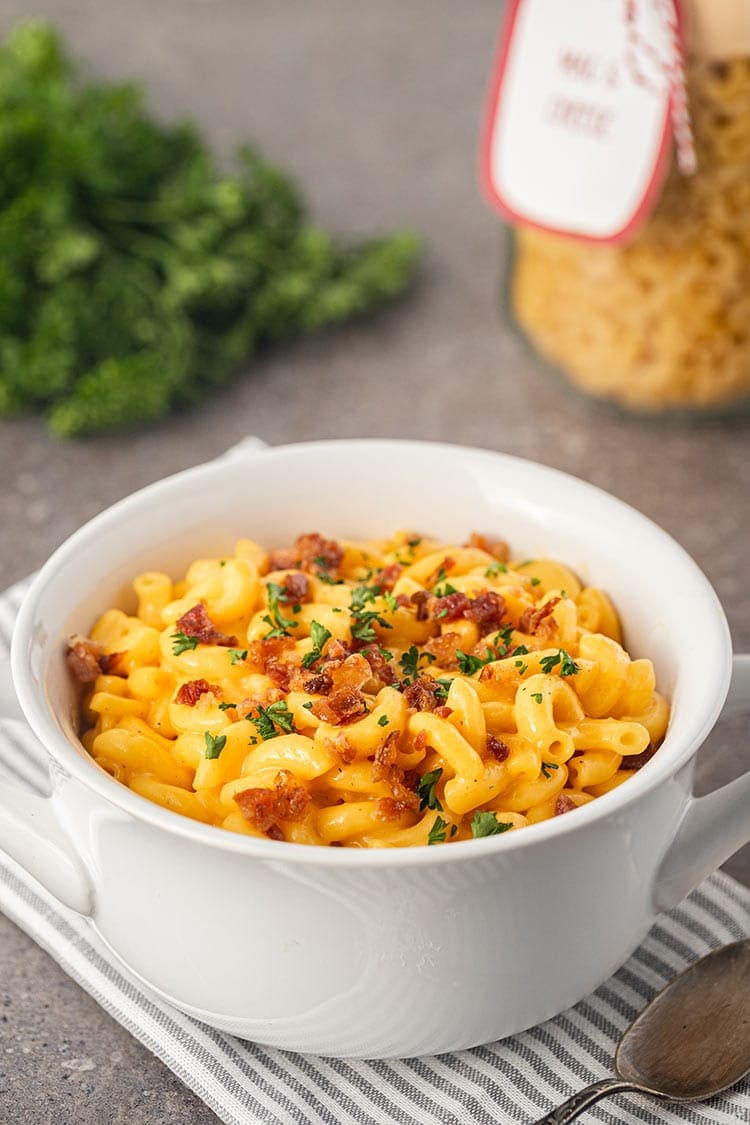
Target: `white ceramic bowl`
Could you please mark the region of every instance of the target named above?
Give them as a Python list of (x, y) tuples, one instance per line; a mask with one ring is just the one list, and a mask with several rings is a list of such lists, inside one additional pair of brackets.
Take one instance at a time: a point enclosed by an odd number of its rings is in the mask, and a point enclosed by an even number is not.
[[(542, 466), (488, 452), (415, 442), (340, 441), (264, 449), (251, 439), (221, 460), (179, 474), (131, 496), (88, 523), (57, 551), (35, 580), (18, 618), (12, 653), (12, 678), (24, 715), (50, 755), (53, 795), (46, 801), (0, 785), (0, 843), (65, 903), (90, 916), (102, 938), (154, 991), (208, 1024), (277, 1047), (332, 1055), (376, 1057), (440, 1052), (508, 1036), (557, 1013), (589, 993), (618, 968), (642, 940), (659, 910), (672, 906), (750, 837), (750, 774), (701, 800), (691, 797), (694, 756), (725, 704), (732, 664), (728, 629), (717, 598), (700, 570), (668, 535), (635, 511), (591, 486)], [(197, 555), (226, 552), (240, 535), (278, 546), (309, 529), (352, 538), (383, 535), (406, 526), (452, 541), (475, 529), (500, 534), (521, 554), (555, 556), (610, 593), (623, 616), (630, 652), (651, 657), (673, 710), (667, 738), (655, 757), (626, 784), (574, 813), (514, 833), (441, 847), (374, 851), (314, 848), (243, 837), (185, 819), (148, 802), (113, 780), (88, 757), (76, 739), (74, 693), (63, 658), (64, 639), (74, 631), (86, 633), (103, 608), (122, 602), (131, 577), (145, 568), (176, 572)], [(737, 658), (730, 705), (737, 708), (748, 696), (748, 658)]]

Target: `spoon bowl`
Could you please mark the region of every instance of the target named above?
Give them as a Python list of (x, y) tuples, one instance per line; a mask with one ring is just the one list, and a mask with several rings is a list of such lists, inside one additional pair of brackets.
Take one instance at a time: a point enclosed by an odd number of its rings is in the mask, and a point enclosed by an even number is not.
[(619, 1077), (604, 1080), (587, 1087), (538, 1121), (535, 1125), (566, 1125), (601, 1098), (623, 1092), (637, 1092), (676, 1102), (705, 1100), (736, 1084), (750, 1071), (750, 938), (723, 947), (706, 956), (687, 969), (659, 993), (625, 1031), (615, 1055), (615, 1068)]

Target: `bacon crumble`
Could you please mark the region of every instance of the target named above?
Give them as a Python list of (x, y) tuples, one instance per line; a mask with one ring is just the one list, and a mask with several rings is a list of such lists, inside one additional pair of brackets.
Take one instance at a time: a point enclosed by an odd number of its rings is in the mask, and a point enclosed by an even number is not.
[(277, 773), (274, 789), (252, 788), (236, 793), (234, 799), (244, 817), (260, 831), (264, 832), (276, 839), (284, 838), (282, 832), (280, 836), (280, 823), (300, 822), (303, 818), (311, 801), (310, 793), (303, 787), (295, 784), (293, 774), (286, 770), (281, 770)]
[(558, 816), (573, 810), (578, 807), (571, 797), (561, 793), (556, 800), (554, 808), (554, 815)]
[(465, 617), (477, 624), (481, 636), (499, 630), (506, 611), (506, 603), (502, 596), (493, 591), (486, 591), (471, 600), (470, 604), (464, 613)]
[(176, 628), (187, 636), (197, 639), (199, 643), (210, 644), (226, 647), (232, 647), (237, 645), (237, 637), (225, 634), (219, 630), (209, 616), (205, 604), (200, 601), (176, 621)]
[(279, 601), (289, 604), (305, 603), (309, 598), (309, 580), (306, 574), (300, 572), (296, 572), (287, 575), (282, 586), (282, 591), (279, 597)]
[(491, 555), (500, 562), (507, 563), (509, 559), (509, 548), (507, 543), (501, 539), (483, 535), (482, 533), (472, 532), (465, 546), (476, 548), (482, 550)]
[(542, 623), (553, 611), (556, 606), (562, 599), (556, 596), (550, 599), (542, 605), (534, 608), (530, 608), (524, 611), (519, 621), (518, 628), (521, 632), (532, 635), (536, 633)]
[(405, 688), (404, 695), (407, 705), (419, 711), (433, 712), (438, 704), (440, 688), (436, 681), (428, 677), (419, 677)]
[(71, 671), (77, 680), (82, 683), (92, 683), (101, 674), (126, 674), (117, 668), (118, 662), (123, 653), (106, 654), (101, 644), (80, 634), (75, 634), (69, 638), (66, 656), (66, 660)]
[(486, 746), (487, 754), (496, 761), (501, 762), (506, 760), (510, 754), (510, 748), (506, 743), (489, 732), (486, 738)]
[(189, 681), (182, 684), (178, 690), (175, 697), (175, 702), (181, 704), (193, 707), (197, 704), (199, 700), (204, 694), (211, 693), (220, 698), (222, 693), (220, 687), (210, 683), (201, 677), (200, 679)]
[(294, 547), (277, 550), (271, 553), (269, 563), (271, 571), (295, 567), (315, 575), (336, 578), (344, 555), (343, 548), (334, 540), (328, 540), (319, 533), (315, 532), (301, 535), (296, 539)]

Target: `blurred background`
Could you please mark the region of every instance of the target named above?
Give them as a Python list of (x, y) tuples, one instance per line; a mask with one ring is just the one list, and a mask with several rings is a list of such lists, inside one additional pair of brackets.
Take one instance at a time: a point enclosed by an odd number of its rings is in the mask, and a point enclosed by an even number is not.
[[(507, 242), (499, 219), (480, 196), (477, 173), (479, 129), (502, 5), (498, 0), (378, 0), (158, 0), (98, 3), (87, 0), (0, 0), (0, 34), (24, 16), (49, 19), (89, 75), (105, 80), (134, 79), (143, 84), (149, 109), (164, 123), (188, 117), (197, 122), (224, 167), (237, 143), (249, 139), (299, 185), (314, 220), (337, 237), (354, 239), (412, 227), (424, 240), (414, 284), (393, 302), (354, 321), (270, 347), (199, 404), (146, 426), (68, 441), (50, 436), (41, 417), (0, 418), (0, 577), (6, 586), (38, 567), (56, 546), (84, 521), (138, 487), (216, 455), (249, 433), (273, 444), (330, 437), (399, 436), (476, 445), (536, 460), (591, 481), (641, 510), (677, 538), (707, 574), (726, 609), (737, 651), (750, 647), (750, 614), (746, 594), (750, 469), (746, 426), (741, 415), (684, 422), (627, 414), (573, 390), (523, 343), (501, 312)], [(141, 1068), (145, 1090), (152, 1084), (161, 1114), (145, 1121), (211, 1121), (172, 1077), (103, 1015), (38, 949), (0, 917), (0, 990), (32, 1053), (14, 1057), (12, 1076), (0, 1061), (0, 1107), (3, 1081), (17, 1092), (30, 1075), (43, 1093), (64, 1077), (71, 1093), (88, 1081), (93, 1109), (105, 1107), (110, 1077), (65, 1070), (65, 1056), (41, 1063), (37, 1050), (60, 1018), (70, 1041), (68, 1056), (106, 1052)], [(740, 723), (720, 727), (701, 757), (701, 784), (715, 784), (741, 769)], [(727, 867), (750, 884), (748, 849)], [(124, 1122), (137, 1093), (125, 1087), (123, 1115), (105, 1119)]]

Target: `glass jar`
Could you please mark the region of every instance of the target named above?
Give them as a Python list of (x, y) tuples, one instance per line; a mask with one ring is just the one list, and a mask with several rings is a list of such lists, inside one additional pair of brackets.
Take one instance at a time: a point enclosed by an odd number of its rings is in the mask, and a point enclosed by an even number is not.
[(688, 8), (687, 88), (698, 166), (693, 176), (684, 176), (673, 164), (660, 200), (645, 226), (627, 245), (596, 245), (528, 228), (516, 228), (509, 290), (513, 316), (536, 349), (582, 389), (638, 411), (720, 411), (750, 404), (750, 0), (693, 0)]

